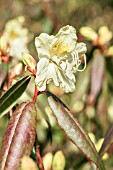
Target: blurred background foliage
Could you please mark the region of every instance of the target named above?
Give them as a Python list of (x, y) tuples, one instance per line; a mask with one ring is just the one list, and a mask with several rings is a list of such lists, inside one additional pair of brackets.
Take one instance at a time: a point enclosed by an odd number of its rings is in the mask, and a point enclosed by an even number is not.
[[(11, 0), (3, 1), (5, 0), (0, 0), (0, 30), (1, 36), (6, 22), (18, 16), (25, 16), (25, 25), (34, 35), (34, 37), (38, 36), (41, 32), (45, 32), (50, 34), (54, 34), (63, 26), (68, 24), (74, 26), (77, 30), (78, 40), (86, 43), (88, 48), (87, 55), (87, 67), (85, 71), (76, 75), (77, 82), (76, 83), (76, 91), (69, 94), (65, 94), (62, 90), (55, 86), (51, 83), (47, 88), (58, 97), (66, 104), (81, 123), (86, 130), (97, 147), (98, 151), (100, 147), (98, 143), (99, 143), (100, 139), (102, 141), (106, 133), (113, 124), (113, 50), (109, 51), (113, 44), (112, 35), (109, 40), (104, 39), (104, 43), (99, 43), (99, 30), (103, 25), (107, 26), (111, 34), (113, 33), (113, 1), (111, 0), (102, 1), (92, 0), (41, 0)], [(61, 130), (56, 123), (56, 121), (52, 114), (52, 112), (48, 105), (46, 95), (41, 95), (37, 98), (38, 118), (37, 135), (42, 156), (47, 156), (46, 154), (50, 152), (54, 154), (59, 150), (63, 151), (65, 158), (63, 156), (63, 160), (65, 165), (65, 170), (81, 170), (85, 169), (90, 170), (95, 168), (89, 164), (86, 159), (81, 153), (65, 136)], [(111, 146), (108, 150), (107, 155), (104, 160), (107, 170), (112, 170), (113, 166), (113, 147)], [(33, 95), (34, 86), (32, 80), (26, 91), (19, 100), (18, 104), (24, 101), (31, 99)], [(85, 26), (90, 27), (95, 31), (97, 35), (97, 39), (88, 39), (86, 35), (83, 30), (81, 32), (81, 27)], [(0, 120), (0, 143), (4, 134), (7, 124), (8, 120), (7, 115)], [(34, 38), (29, 44), (30, 54), (37, 60), (37, 53), (34, 44)], [(105, 35), (109, 36), (109, 31), (106, 31), (102, 34), (102, 38)], [(55, 168), (57, 170), (64, 170), (64, 164), (62, 169)], [(92, 36), (93, 32), (91, 32), (90, 37)], [(52, 135), (52, 143), (50, 142)], [(45, 160), (45, 164), (49, 163)], [(46, 160), (46, 157), (43, 158)], [(46, 170), (50, 170), (49, 168)], [(51, 160), (51, 153), (50, 158)]]

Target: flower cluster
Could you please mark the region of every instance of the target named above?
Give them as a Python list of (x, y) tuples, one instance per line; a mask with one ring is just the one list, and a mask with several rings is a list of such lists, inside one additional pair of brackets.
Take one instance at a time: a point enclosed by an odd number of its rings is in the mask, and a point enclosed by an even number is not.
[(29, 32), (27, 28), (23, 28), (23, 24), (25, 19), (23, 16), (19, 16), (21, 17), (18, 17), (7, 22), (5, 26), (5, 29), (4, 29), (2, 37), (0, 39), (0, 48), (3, 53), (4, 56), (9, 50), (11, 56), (13, 56), (19, 59), (21, 59), (22, 55), (23, 52), (27, 53), (29, 52), (27, 46), (28, 41), (29, 43), (30, 36)]
[[(82, 71), (85, 69), (86, 65), (86, 58), (85, 54), (87, 49), (86, 50), (86, 45), (83, 43), (78, 43), (77, 41), (77, 37), (75, 28), (71, 26), (67, 25), (60, 29), (58, 33), (55, 36), (51, 35), (51, 36), (45, 33), (41, 33), (35, 40), (35, 44), (38, 54), (39, 62), (38, 60), (37, 67), (36, 78), (35, 80), (37, 87), (39, 91), (43, 91), (46, 89), (46, 85), (52, 81), (53, 81), (55, 85), (61, 87), (66, 93), (71, 92), (75, 90), (75, 81), (76, 83), (75, 73), (78, 71)], [(84, 58), (84, 67), (83, 69), (79, 69), (79, 68), (81, 64), (81, 57)]]

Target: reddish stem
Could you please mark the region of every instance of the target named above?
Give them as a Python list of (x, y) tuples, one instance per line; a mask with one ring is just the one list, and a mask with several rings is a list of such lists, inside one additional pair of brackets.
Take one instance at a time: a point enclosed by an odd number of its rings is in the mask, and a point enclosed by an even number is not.
[(36, 84), (35, 83), (35, 87), (34, 96), (32, 102), (35, 103), (36, 103), (37, 96), (39, 93), (38, 89), (37, 88)]
[(8, 78), (7, 87), (7, 89), (9, 89), (11, 84), (11, 80), (9, 76)]
[(9, 51), (6, 56), (1, 56), (2, 63), (3, 62), (5, 62), (9, 64), (10, 62), (9, 61), (10, 55)]
[(12, 108), (9, 112), (11, 118), (12, 114), (13, 116), (13, 112)]
[(40, 170), (44, 170), (44, 167), (42, 159), (40, 154), (39, 147), (40, 146), (36, 145), (36, 155), (37, 163), (39, 167)]
[(27, 70), (31, 72), (31, 74), (32, 72), (35, 77), (36, 75), (37, 70), (35, 69), (33, 69), (29, 66), (27, 66)]

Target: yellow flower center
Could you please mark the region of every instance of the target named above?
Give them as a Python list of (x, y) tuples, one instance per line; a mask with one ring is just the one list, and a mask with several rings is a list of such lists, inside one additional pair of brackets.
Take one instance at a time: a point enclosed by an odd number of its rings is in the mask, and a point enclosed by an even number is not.
[(11, 31), (10, 36), (11, 40), (12, 39), (18, 38), (19, 34), (17, 32), (13, 31)]
[(68, 49), (68, 45), (63, 45), (63, 43), (62, 42), (58, 42), (52, 46), (52, 53), (51, 51), (52, 55), (60, 56), (65, 53), (68, 52), (69, 48)]

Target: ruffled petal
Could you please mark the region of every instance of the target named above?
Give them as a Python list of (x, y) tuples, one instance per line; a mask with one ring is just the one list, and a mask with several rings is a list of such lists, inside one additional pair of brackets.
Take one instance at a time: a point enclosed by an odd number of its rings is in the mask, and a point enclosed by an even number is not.
[(60, 29), (61, 30), (57, 33), (59, 34), (56, 34), (55, 38), (52, 43), (52, 50), (53, 54), (58, 56), (61, 57), (67, 53), (69, 53), (73, 51), (75, 47), (76, 41), (77, 40), (76, 31), (74, 27), (68, 25), (64, 27)]
[(85, 54), (87, 50), (86, 45), (87, 44), (81, 43), (77, 43), (75, 49), (77, 52), (79, 57)]
[(37, 65), (37, 70), (36, 77), (35, 81), (38, 89), (39, 91), (43, 91), (46, 90), (46, 85), (52, 81), (53, 81), (56, 86), (60, 86), (65, 92), (71, 92), (75, 90), (75, 78), (74, 74), (70, 71), (68, 70), (64, 71), (60, 69), (57, 65), (51, 62), (46, 58), (41, 58), (43, 59), (40, 59)]
[(41, 58), (43, 59), (40, 59), (37, 65), (37, 70), (36, 77), (35, 81), (39, 91), (43, 91), (46, 89), (46, 85), (47, 77), (46, 79), (47, 75), (47, 72), (49, 64), (49, 60), (45, 58)]
[(47, 57), (45, 58), (50, 58), (52, 45), (51, 44), (54, 38), (53, 34), (52, 36), (49, 36), (49, 35), (45, 33), (41, 33), (40, 36), (35, 38), (35, 44), (38, 54), (38, 58)]
[[(66, 93), (73, 92), (75, 89), (75, 80), (76, 82), (74, 75), (70, 72), (64, 73), (63, 71), (59, 70), (58, 71), (59, 85)], [(71, 78), (70, 76), (71, 74)]]
[(49, 60), (47, 58), (43, 58), (41, 59), (40, 59), (37, 65), (37, 66), (36, 81), (35, 79), (38, 88), (40, 92), (41, 91), (44, 91), (46, 88), (46, 83), (47, 85), (50, 81), (54, 80), (53, 81), (56, 86), (59, 86), (58, 77), (57, 78), (58, 67), (53, 63), (49, 63)]

